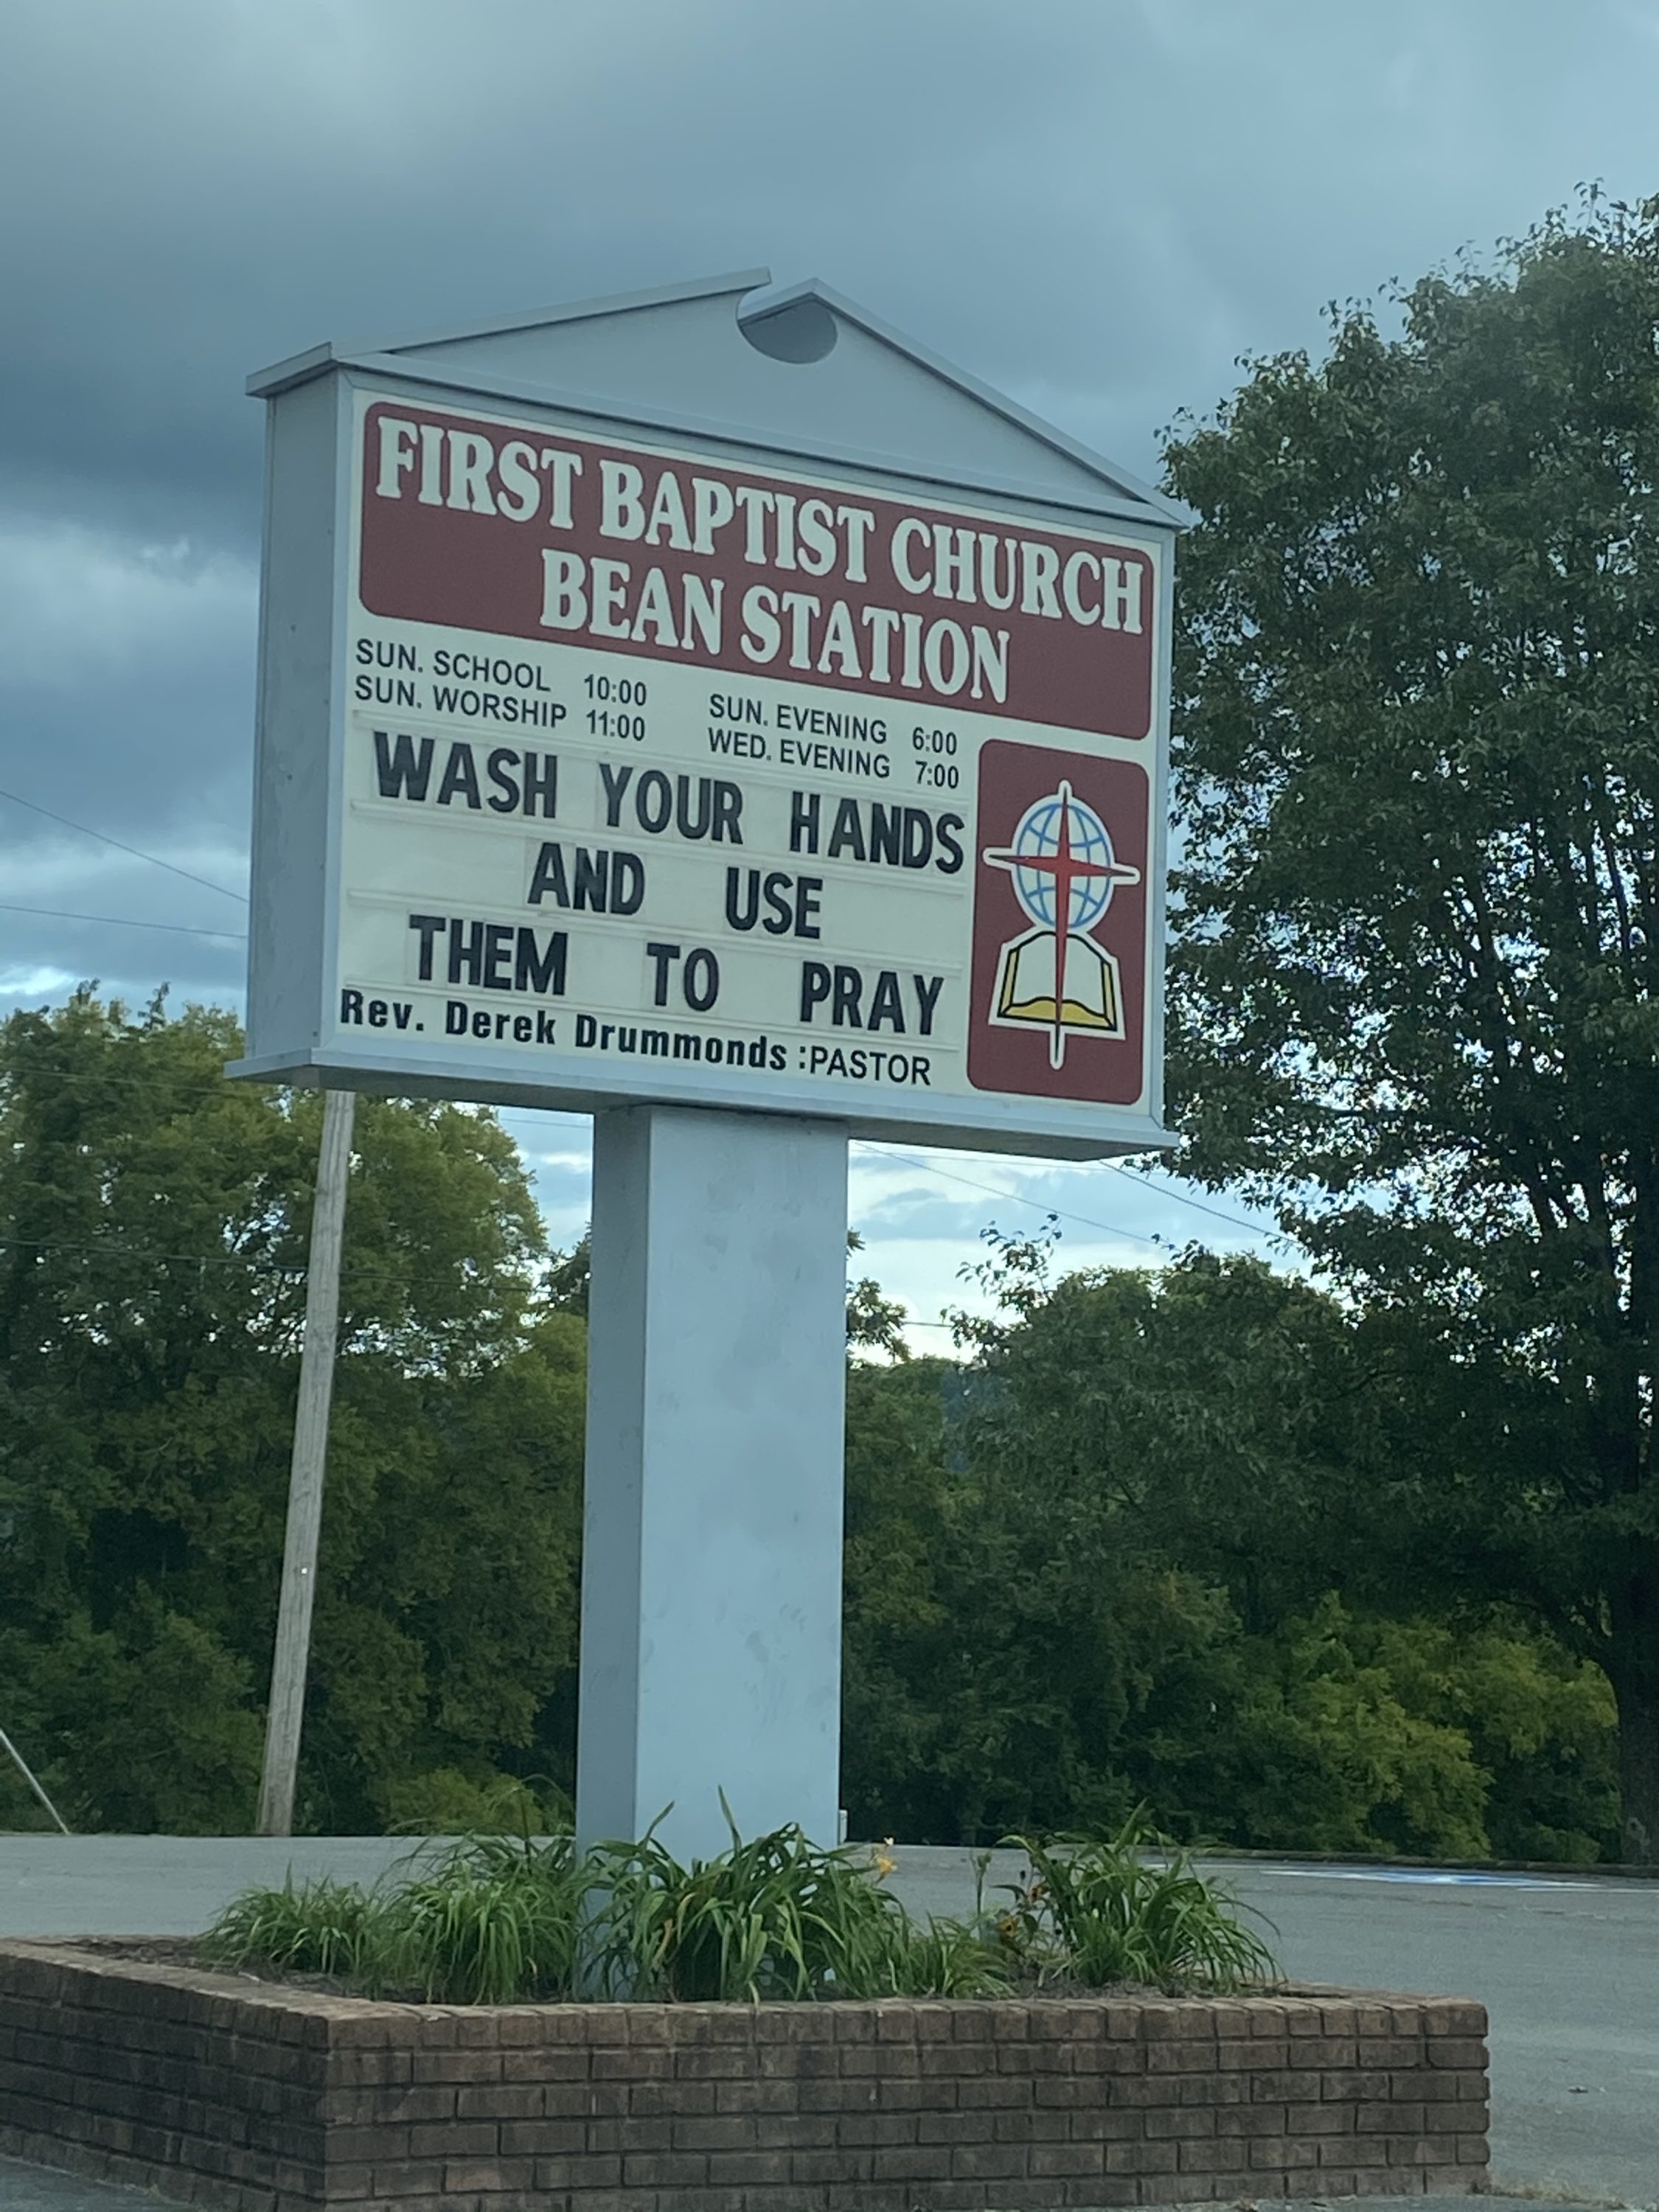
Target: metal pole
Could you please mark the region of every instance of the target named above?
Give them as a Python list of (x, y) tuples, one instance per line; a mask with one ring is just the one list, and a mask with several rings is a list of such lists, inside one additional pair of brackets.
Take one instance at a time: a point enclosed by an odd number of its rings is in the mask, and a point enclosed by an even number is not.
[(659, 1107), (613, 1109), (595, 1117), (576, 1819), (582, 1841), (640, 1835), (668, 1809), (657, 1834), (682, 1862), (729, 1847), (726, 1808), (749, 1838), (794, 1821), (825, 1847), (838, 1840), (848, 1139), (845, 1126), (826, 1121)]
[(0, 1745), (14, 1761), (26, 1782), (45, 1808), (62, 1833), (67, 1836), (72, 1833), (59, 1814), (44, 1788), (32, 1771), (3, 1729), (0, 1729)]
[(326, 1091), (309, 1250), (307, 1304), (292, 1455), (283, 1565), (257, 1826), (259, 1835), (287, 1836), (292, 1833), (294, 1800), (303, 1717), (338, 1319), (340, 1267), (354, 1110), (354, 1093), (332, 1090)]

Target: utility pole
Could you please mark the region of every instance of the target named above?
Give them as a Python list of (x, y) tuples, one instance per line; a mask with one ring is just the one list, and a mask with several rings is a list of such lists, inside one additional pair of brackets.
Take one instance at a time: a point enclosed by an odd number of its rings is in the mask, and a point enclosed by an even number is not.
[(341, 1259), (355, 1103), (352, 1091), (326, 1091), (309, 1249), (307, 1303), (291, 1466), (283, 1564), (257, 1827), (260, 1835), (291, 1835), (297, 1767), (302, 1727), (338, 1320)]

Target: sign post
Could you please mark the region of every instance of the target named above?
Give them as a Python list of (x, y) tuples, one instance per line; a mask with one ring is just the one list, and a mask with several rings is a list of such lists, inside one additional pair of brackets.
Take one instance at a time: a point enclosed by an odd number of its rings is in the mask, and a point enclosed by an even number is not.
[(746, 1832), (791, 1819), (833, 1840), (836, 1796), (846, 1148), (848, 1133), (1084, 1158), (1162, 1144), (1161, 950), (1171, 509), (1105, 463), (817, 284), (777, 292), (754, 273), (411, 341), (314, 350), (252, 380), (271, 404), (247, 1053), (241, 1073), (340, 1086), (590, 1110), (596, 1134), (578, 1819), (584, 1834), (636, 1833), (672, 1804), (663, 1833), (680, 1850), (722, 1845), (721, 1790)]

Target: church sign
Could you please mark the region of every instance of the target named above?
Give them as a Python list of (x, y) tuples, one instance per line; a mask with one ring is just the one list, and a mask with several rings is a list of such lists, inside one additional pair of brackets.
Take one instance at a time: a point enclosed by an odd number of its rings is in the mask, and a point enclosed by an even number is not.
[[(324, 585), (282, 575), (283, 483), (271, 482), (262, 771), (256, 879), (292, 876), (296, 822), (313, 857), (319, 909), (300, 965), (292, 916), (256, 915), (248, 1071), (588, 1110), (641, 1099), (833, 1117), (872, 1135), (1085, 1156), (1158, 1143), (1162, 875), (1170, 527), (1153, 501), (1018, 497), (961, 484), (767, 449), (511, 400), (420, 364), (416, 351), (298, 377), (274, 410), (273, 471), (289, 428), (289, 477), (332, 508), (334, 561)], [(302, 733), (284, 696), (280, 599), (310, 592), (311, 656), (329, 671)]]

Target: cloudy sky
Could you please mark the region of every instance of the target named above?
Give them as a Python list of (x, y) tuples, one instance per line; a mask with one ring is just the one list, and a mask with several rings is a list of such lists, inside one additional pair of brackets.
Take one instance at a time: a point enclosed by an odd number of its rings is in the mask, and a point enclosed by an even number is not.
[[(1206, 411), (1235, 380), (1237, 356), (1318, 342), (1321, 308), (1516, 232), (1589, 179), (1626, 198), (1659, 190), (1659, 0), (6, 0), (0, 32), (0, 1006), (52, 1001), (82, 976), (125, 995), (240, 1000), (262, 411), (240, 392), (246, 372), (325, 337), (424, 328), (767, 262), (781, 281), (816, 273), (1142, 475), (1156, 473), (1157, 432), (1182, 409)], [(854, 1209), (881, 1278), (933, 1321), (987, 1220), (1024, 1227), (1056, 1209), (1071, 1261), (1151, 1261), (1186, 1240), (1271, 1249), (1224, 1198), (1223, 1218), (1128, 1171), (859, 1149)], [(572, 1118), (514, 1115), (556, 1235), (574, 1235), (586, 1212), (586, 1127)]]

